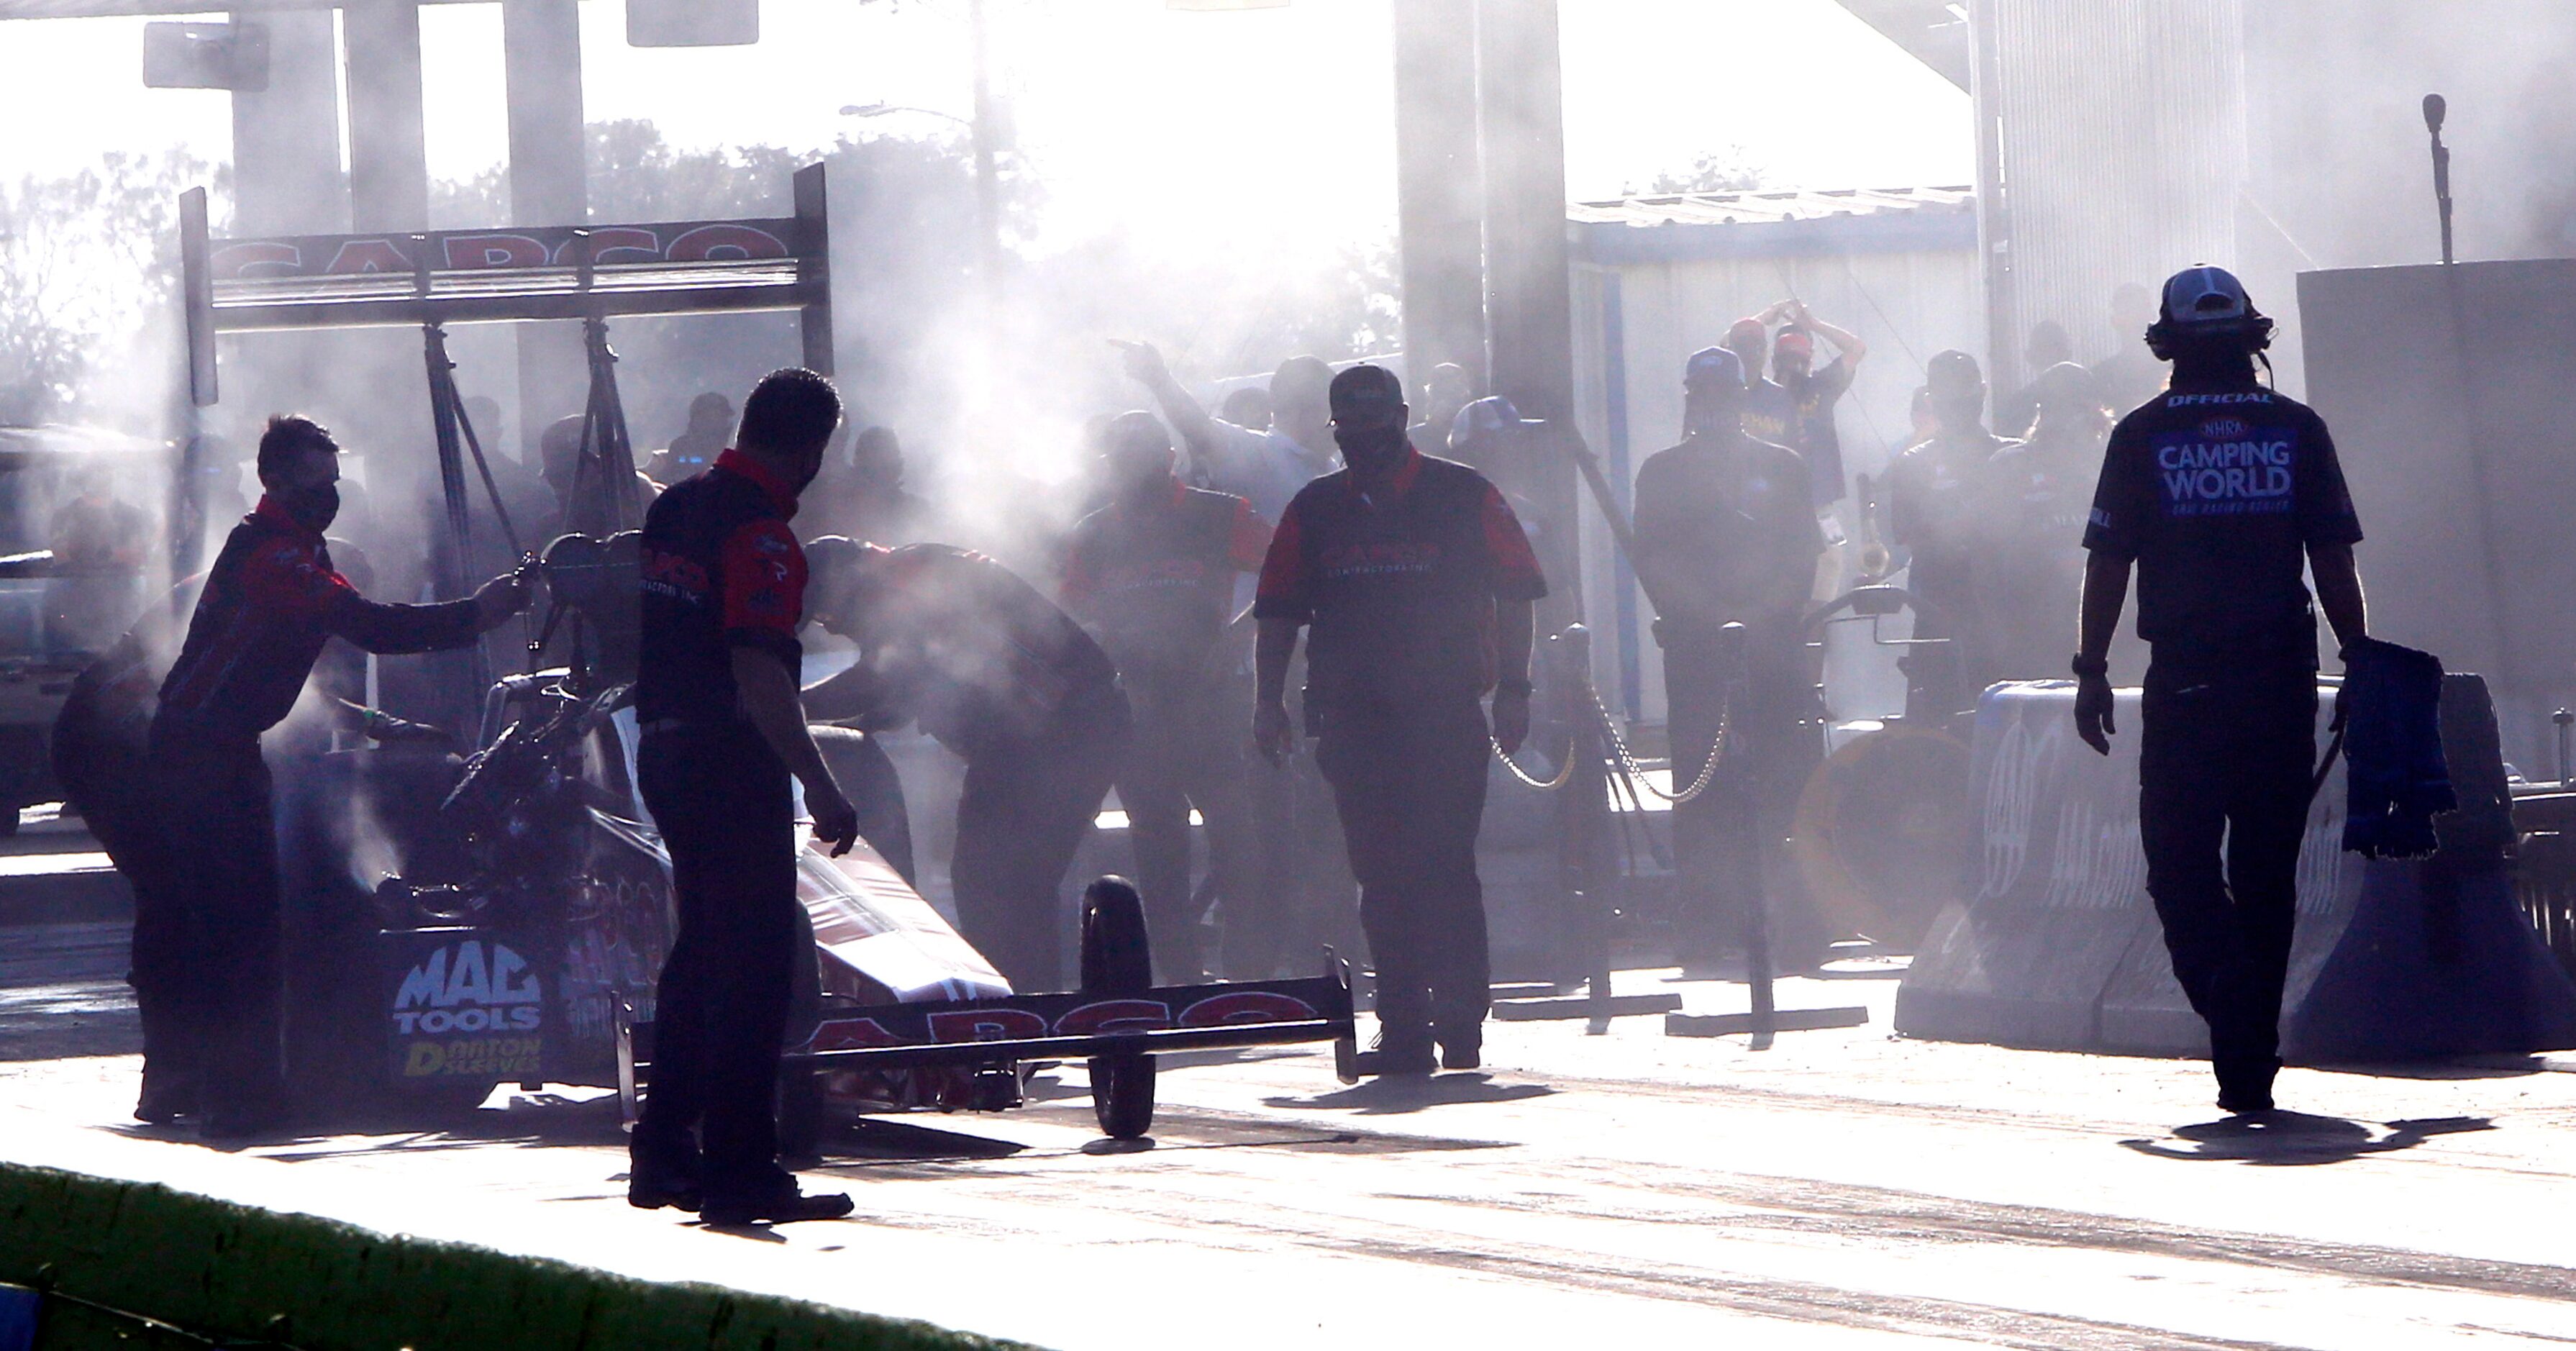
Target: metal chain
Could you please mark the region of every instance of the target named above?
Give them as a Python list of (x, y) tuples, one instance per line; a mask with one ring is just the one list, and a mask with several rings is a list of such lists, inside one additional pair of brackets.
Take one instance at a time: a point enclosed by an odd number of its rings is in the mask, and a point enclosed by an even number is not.
[[(1731, 739), (1732, 697), (1722, 705), (1718, 732), (1708, 755), (1688, 787), (1675, 794), (1655, 786), (1633, 756), (1596, 690), (1587, 690), (1591, 706), (1633, 794), (1639, 788), (1676, 807), (1693, 801), (1710, 787)], [(1527, 773), (1489, 734), (1488, 743), (1496, 759), (1523, 785), (1542, 792), (1560, 790), (1570, 781), (1578, 758), (1572, 738), (1562, 761), (1551, 779), (1541, 780)]]
[(1592, 702), (1600, 723), (1633, 790), (1639, 788), (1672, 805), (1683, 805), (1700, 796), (1713, 782), (1716, 769), (1724, 758), (1731, 736), (1732, 696), (1723, 704), (1717, 733), (1708, 755), (1689, 787), (1678, 793), (1667, 792), (1648, 781), (1595, 690)]
[(1534, 790), (1553, 791), (1564, 787), (1570, 780), (1578, 759), (1573, 738), (1569, 734), (1569, 743), (1560, 765), (1551, 779), (1543, 781), (1535, 778), (1522, 769), (1494, 738), (1489, 735), (1489, 744), (1495, 756), (1518, 781)]

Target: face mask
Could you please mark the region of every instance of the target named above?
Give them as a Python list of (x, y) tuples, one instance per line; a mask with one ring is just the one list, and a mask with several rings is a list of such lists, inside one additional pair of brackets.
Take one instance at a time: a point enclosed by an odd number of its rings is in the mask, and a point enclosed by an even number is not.
[(1362, 473), (1378, 472), (1391, 467), (1400, 459), (1407, 445), (1405, 430), (1401, 427), (1347, 427), (1335, 425), (1334, 437), (1351, 468)]
[(328, 527), (335, 519), (340, 506), (340, 496), (336, 484), (324, 484), (312, 487), (273, 489), (273, 494), (291, 518), (308, 528), (318, 532)]

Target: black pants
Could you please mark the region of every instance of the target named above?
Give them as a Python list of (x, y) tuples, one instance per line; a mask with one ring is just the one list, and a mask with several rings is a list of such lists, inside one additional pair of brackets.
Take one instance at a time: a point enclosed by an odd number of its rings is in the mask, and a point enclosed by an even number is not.
[(671, 855), (679, 927), (659, 981), (648, 1095), (633, 1143), (637, 1158), (663, 1168), (685, 1168), (691, 1157), (702, 1158), (704, 1186), (710, 1195), (741, 1195), (779, 1182), (774, 1096), (790, 1000), (793, 961), (813, 959), (801, 951), (795, 867), (796, 843), (790, 775), (754, 730), (744, 727), (664, 730), (645, 735), (638, 756), (639, 785)]
[(209, 1114), (237, 1118), (271, 1117), (287, 1109), (282, 1060), (280, 887), (269, 772), (254, 739), (209, 740), (173, 734), (157, 738), (150, 752), (150, 775), (164, 836), (145, 864), (146, 885), (139, 888), (134, 960), (139, 1003), (160, 1005), (148, 1068), (186, 1070), (192, 1058), (204, 1076), (201, 1104)]
[(1195, 806), (1205, 823), (1213, 876), (1232, 946), (1237, 921), (1256, 921), (1273, 909), (1256, 891), (1262, 881), (1248, 808), (1245, 755), (1251, 691), (1237, 682), (1207, 681), (1175, 689), (1132, 691), (1134, 726), (1116, 786), (1129, 823), (1129, 838), (1160, 977), (1167, 983), (1196, 982), (1213, 954), (1202, 950), (1200, 929), (1204, 913), (1193, 897), (1189, 812)]
[(147, 1075), (193, 1075), (199, 1067), (193, 1032), (177, 1005), (186, 975), (185, 917), (163, 883), (166, 836), (155, 809), (148, 753), (137, 726), (104, 726), (85, 702), (75, 702), (56, 723), (50, 753), (55, 774), (71, 804), (128, 883), (134, 897), (136, 916), (128, 981), (136, 994)]
[[(1747, 650), (1744, 701), (1730, 716), (1734, 747), (1700, 796), (1673, 809), (1672, 829), (1680, 905), (1676, 925), (1677, 944), (1685, 962), (1708, 962), (1728, 951), (1741, 951), (1751, 905), (1766, 903), (1774, 916), (1793, 909), (1772, 893), (1787, 885), (1784, 847), (1804, 779), (1816, 756), (1801, 719), (1812, 702), (1805, 673), (1805, 652), (1793, 637), (1775, 639)], [(1663, 652), (1674, 792), (1686, 790), (1710, 756), (1726, 706), (1726, 673), (1715, 634), (1676, 633), (1666, 638)], [(1773, 933), (1774, 957), (1787, 951), (1785, 934)]]
[(918, 887), (908, 809), (899, 773), (877, 735), (837, 726), (816, 725), (809, 729), (836, 781), (857, 811), (861, 838), (909, 885)]
[(2170, 664), (2150, 667), (2144, 691), (2140, 817), (2151, 894), (2178, 982), (2210, 1030), (2214, 1067), (2222, 1086), (2250, 1079), (2265, 1086), (2277, 1064), (2277, 1033), (2294, 923), (2296, 871), (2312, 783), (2316, 689), (2314, 672), (2297, 663), (2272, 663), (2228, 673), (2179, 675)]
[(1317, 761), (1333, 790), (1348, 852), (1360, 889), (1360, 914), (1378, 973), (1377, 1011), (1390, 1046), (1421, 1042), (1436, 1030), (1443, 1040), (1474, 1036), (1489, 1009), (1490, 983), (1487, 925), (1475, 852), (1487, 790), (1488, 726), (1479, 703), (1462, 701), (1397, 708), (1332, 708), (1320, 718)]
[(1111, 690), (1105, 696), (1064, 711), (1053, 726), (1034, 736), (977, 746), (969, 756), (958, 807), (951, 880), (962, 935), (1021, 993), (1067, 988), (1059, 972), (1059, 893), (1066, 870), (1091, 829), (1123, 756), (1130, 723), (1124, 696)]

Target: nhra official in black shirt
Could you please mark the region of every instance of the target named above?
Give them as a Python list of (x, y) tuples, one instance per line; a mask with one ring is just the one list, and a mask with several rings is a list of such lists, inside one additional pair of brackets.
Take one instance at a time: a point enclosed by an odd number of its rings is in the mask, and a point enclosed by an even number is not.
[(1663, 653), (1676, 792), (1689, 787), (1715, 750), (1728, 694), (1719, 630), (1730, 622), (1746, 626), (1746, 704), (1734, 717), (1747, 762), (1674, 811), (1676, 862), (1686, 890), (1684, 960), (1692, 965), (1714, 962), (1763, 896), (1764, 840), (1784, 840), (1812, 752), (1800, 756), (1801, 720), (1814, 701), (1801, 623), (1825, 541), (1811, 499), (1811, 471), (1796, 451), (1752, 437), (1739, 424), (1746, 389), (1737, 355), (1722, 346), (1694, 353), (1684, 370), (1686, 440), (1645, 460), (1635, 482), (1635, 564), (1660, 608), (1655, 631)]
[(2175, 367), (2170, 388), (2124, 418), (2112, 433), (2084, 542), (2090, 553), (2083, 590), (2075, 721), (2084, 741), (2106, 755), (2115, 719), (2106, 659), (2134, 565), (2138, 576), (2138, 633), (2153, 649), (2144, 689), (2140, 816), (2150, 889), (2178, 981), (2209, 1028), (2221, 1108), (2242, 1114), (2272, 1110), (2280, 1009), (2294, 922), (2296, 870), (2312, 787), (2317, 659), (2314, 607), (2301, 573), (2305, 563), (2335, 637), (2346, 647), (2365, 636), (2365, 603), (2351, 548), (2363, 537), (2326, 426), (2312, 410), (2257, 383), (2253, 360), (2273, 327), (2225, 270), (2199, 265), (2171, 278), (2147, 344)]
[(1477, 1067), (1490, 988), (1486, 925), (1475, 855), (1487, 784), (1488, 724), (1482, 696), (1494, 691), (1490, 738), (1509, 754), (1528, 734), (1533, 607), (1546, 588), (1526, 535), (1497, 488), (1468, 466), (1422, 455), (1409, 443), (1402, 385), (1385, 369), (1362, 364), (1337, 374), (1328, 389), (1334, 432), (1348, 467), (1308, 483), (1285, 508), (1264, 563), (1254, 612), (1259, 623), (1254, 741), (1275, 766), (1291, 746), (1284, 684), (1300, 627), (1311, 628), (1305, 707), (1319, 767), (1331, 785), (1361, 897), (1361, 916), (1377, 969), (1381, 1073), (1430, 1073), (1437, 1040), (1440, 1064), (1455, 1070)]
[(825, 1218), (849, 1213), (845, 1194), (804, 1195), (779, 1163), (774, 1101), (796, 960), (810, 961), (797, 919), (796, 843), (792, 779), (803, 784), (817, 839), (845, 852), (857, 834), (857, 818), (814, 745), (798, 698), (806, 560), (788, 524), (842, 413), (831, 383), (812, 371), (787, 368), (764, 377), (746, 399), (735, 446), (652, 502), (642, 531), (641, 632), (635, 699), (639, 723), (638, 786), (670, 853), (679, 927), (659, 983), (649, 1090), (631, 1147), (629, 1201), (640, 1208), (698, 1209), (711, 1224)]

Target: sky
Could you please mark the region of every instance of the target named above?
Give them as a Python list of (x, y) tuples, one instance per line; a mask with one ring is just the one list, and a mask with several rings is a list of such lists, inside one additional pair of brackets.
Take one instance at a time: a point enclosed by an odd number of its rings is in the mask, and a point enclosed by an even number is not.
[[(998, 88), (1012, 110), (1016, 148), (1047, 185), (1047, 231), (1079, 236), (1110, 227), (1183, 240), (1284, 233), (1363, 240), (1391, 229), (1394, 172), (1387, 0), (1296, 0), (1282, 8), (1230, 13), (1173, 12), (1160, 0), (987, 0)], [(1606, 198), (1708, 154), (1751, 161), (1777, 186), (1832, 187), (1965, 183), (1973, 174), (1967, 97), (1826, 0), (1565, 0), (1562, 11), (1569, 196)], [(947, 135), (953, 125), (927, 113), (844, 119), (843, 105), (888, 103), (962, 116), (971, 109), (966, 7), (957, 0), (765, 0), (761, 44), (735, 48), (637, 50), (624, 45), (623, 0), (584, 0), (585, 99), (588, 119), (651, 118), (680, 146), (768, 143), (817, 148), (844, 134)], [(0, 85), (0, 125), (46, 130), (0, 142), (0, 180), (77, 169), (108, 151), (183, 146), (210, 160), (229, 157), (227, 95), (140, 87), (140, 20), (13, 21), (0, 26), (16, 77)], [(460, 179), (503, 160), (506, 146), (497, 4), (426, 5), (423, 33), (432, 175)]]

